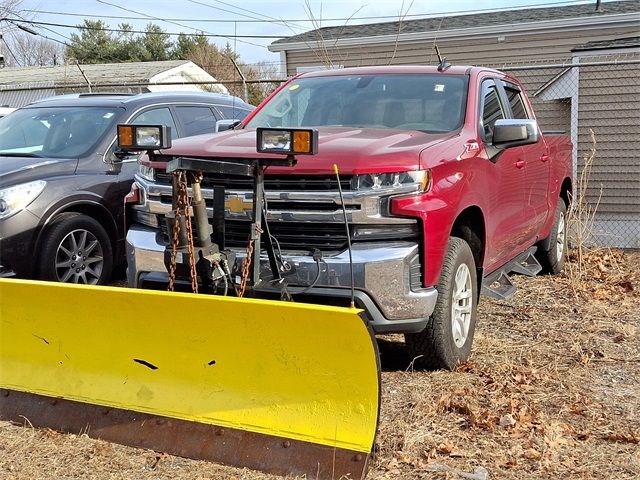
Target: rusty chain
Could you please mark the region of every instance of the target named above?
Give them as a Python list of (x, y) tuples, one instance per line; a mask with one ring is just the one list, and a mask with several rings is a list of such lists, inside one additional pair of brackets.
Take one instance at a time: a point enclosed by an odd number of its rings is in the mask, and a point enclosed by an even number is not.
[[(242, 266), (242, 273), (240, 286), (237, 294), (241, 299), (244, 295), (252, 261), (253, 252), (254, 246), (254, 239), (250, 237), (247, 248), (246, 256), (243, 261)], [(255, 231), (260, 234), (264, 232), (261, 227), (255, 224)]]
[(177, 255), (177, 246), (179, 241), (180, 223), (181, 216), (185, 216), (185, 225), (187, 237), (187, 249), (189, 257), (191, 284), (193, 293), (198, 293), (198, 282), (195, 261), (193, 234), (191, 220), (190, 204), (188, 194), (186, 175), (185, 171), (177, 170), (172, 173), (177, 179), (178, 188), (176, 206), (174, 214), (174, 224), (173, 233), (171, 241), (171, 258), (169, 272), (169, 278), (168, 291), (174, 291), (175, 275)]

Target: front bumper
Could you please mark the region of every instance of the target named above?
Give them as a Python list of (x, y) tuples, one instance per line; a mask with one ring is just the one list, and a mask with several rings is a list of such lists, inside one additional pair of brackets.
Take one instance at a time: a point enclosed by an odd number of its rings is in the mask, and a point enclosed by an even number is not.
[[(416, 242), (396, 241), (382, 244), (372, 242), (355, 243), (352, 250), (356, 304), (365, 310), (376, 333), (405, 332), (414, 332), (423, 330), (435, 306), (438, 291), (434, 288), (416, 288), (415, 270), (410, 266), (420, 250)], [(129, 286), (141, 287), (150, 273), (155, 279), (165, 277), (164, 246), (161, 231), (134, 224), (128, 232), (126, 242), (128, 268), (127, 273)], [(351, 279), (348, 250), (337, 255), (325, 257), (320, 264), (320, 275), (315, 287), (309, 290), (304, 296), (320, 303), (349, 299), (350, 295)], [(316, 276), (318, 266), (311, 256), (282, 253), (285, 260), (292, 268), (284, 275), (290, 287), (310, 285)], [(269, 271), (267, 256), (260, 261), (265, 272)], [(242, 262), (245, 252), (238, 251), (236, 263)]]
[(34, 243), (40, 229), (40, 219), (28, 210), (25, 209), (6, 219), (0, 220), (0, 278), (16, 276), (23, 278), (28, 278), (32, 276), (34, 272), (34, 264), (38, 257), (37, 252), (34, 253), (33, 248)]

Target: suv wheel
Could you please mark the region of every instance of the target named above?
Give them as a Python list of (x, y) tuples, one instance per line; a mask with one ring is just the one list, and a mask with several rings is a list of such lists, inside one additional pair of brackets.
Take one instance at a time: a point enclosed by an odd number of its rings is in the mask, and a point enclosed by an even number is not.
[(436, 306), (427, 326), (422, 332), (405, 334), (405, 340), (416, 367), (421, 368), (436, 369), (440, 368), (451, 369), (469, 358), (475, 329), (478, 292), (475, 261), (469, 245), (461, 238), (451, 237), (448, 243), (439, 283), (436, 287), (438, 294)]
[(106, 284), (110, 279), (112, 267), (112, 247), (108, 236), (104, 228), (94, 219), (82, 213), (63, 214), (56, 218), (51, 226), (46, 232), (42, 242), (42, 247), (39, 262), (40, 279), (69, 283), (90, 284)]

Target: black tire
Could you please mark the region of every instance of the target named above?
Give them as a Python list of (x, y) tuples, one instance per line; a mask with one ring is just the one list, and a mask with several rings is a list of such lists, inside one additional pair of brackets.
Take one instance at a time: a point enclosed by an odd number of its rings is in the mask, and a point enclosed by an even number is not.
[(66, 213), (58, 216), (46, 231), (42, 239), (39, 257), (39, 279), (69, 283), (100, 284), (106, 284), (110, 280), (113, 262), (112, 245), (104, 228), (94, 219), (86, 215), (78, 213)]
[[(453, 237), (449, 239), (439, 282), (436, 288), (438, 292), (437, 303), (426, 328), (422, 332), (405, 334), (405, 341), (415, 368), (438, 369), (452, 369), (469, 358), (475, 329), (478, 294), (476, 267), (472, 252), (468, 244), (460, 238)], [(453, 303), (456, 296), (465, 297), (457, 302), (458, 309), (468, 311), (468, 313), (458, 315), (459, 320), (454, 331), (453, 323)], [(464, 289), (459, 289), (464, 275)], [(461, 325), (466, 323), (466, 335), (461, 331), (465, 328)]]
[(560, 273), (563, 269), (565, 261), (567, 248), (567, 234), (566, 211), (566, 206), (562, 198), (558, 202), (554, 222), (549, 237), (538, 244), (538, 248), (535, 255), (542, 267), (541, 273), (555, 275)]

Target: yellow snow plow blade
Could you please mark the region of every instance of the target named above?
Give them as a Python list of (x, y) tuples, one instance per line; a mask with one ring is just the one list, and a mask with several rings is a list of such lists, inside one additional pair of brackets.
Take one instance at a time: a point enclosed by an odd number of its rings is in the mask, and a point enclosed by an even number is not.
[(307, 474), (307, 478), (338, 478), (345, 474), (358, 479), (366, 470), (376, 431), (379, 405), (379, 367), (375, 339), (355, 309), (273, 301), (16, 280), (0, 280), (0, 418), (49, 427), (192, 458), (206, 459), (281, 474)]

